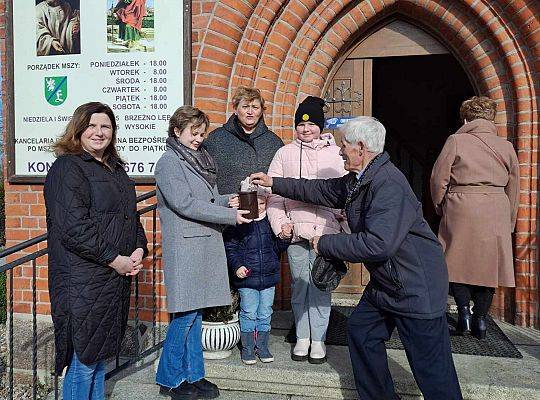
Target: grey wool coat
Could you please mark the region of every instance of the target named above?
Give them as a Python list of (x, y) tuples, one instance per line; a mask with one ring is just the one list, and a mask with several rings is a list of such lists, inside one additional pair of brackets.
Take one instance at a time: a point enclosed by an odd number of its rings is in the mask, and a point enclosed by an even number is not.
[(231, 304), (231, 300), (226, 257), (222, 236), (222, 231), (225, 225), (236, 225), (236, 209), (228, 208), (228, 195), (219, 195), (216, 186), (212, 187), (181, 155), (169, 147), (156, 164), (155, 176), (157, 189), (157, 201), (163, 240), (162, 257), (167, 299), (167, 308), (169, 313), (190, 311), (208, 307)]

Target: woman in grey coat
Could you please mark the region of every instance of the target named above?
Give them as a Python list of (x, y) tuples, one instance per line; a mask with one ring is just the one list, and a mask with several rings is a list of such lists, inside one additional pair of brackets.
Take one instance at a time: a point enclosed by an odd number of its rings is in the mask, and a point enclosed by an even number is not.
[(171, 318), (156, 377), (161, 393), (169, 395), (174, 399), (214, 398), (219, 396), (218, 387), (205, 379), (201, 340), (201, 308), (226, 305), (231, 303), (225, 251), (221, 233), (224, 226), (251, 222), (241, 216), (247, 212), (228, 207), (238, 200), (229, 195), (219, 195), (216, 185), (216, 166), (210, 155), (200, 146), (204, 140), (209, 123), (208, 116), (198, 109), (190, 106), (183, 106), (176, 110), (169, 122), (167, 149), (156, 165), (155, 176), (157, 187), (157, 197), (163, 237), (163, 264), (167, 298), (167, 307)]

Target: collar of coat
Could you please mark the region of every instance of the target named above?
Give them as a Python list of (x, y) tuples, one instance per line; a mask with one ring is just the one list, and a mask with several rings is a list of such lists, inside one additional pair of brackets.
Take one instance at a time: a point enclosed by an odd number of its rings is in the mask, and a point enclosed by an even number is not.
[(322, 148), (336, 144), (334, 137), (331, 133), (323, 133), (319, 139), (315, 139), (311, 142), (308, 143), (300, 141), (297, 137), (294, 141), (295, 145), (299, 147), (308, 148), (318, 150)]
[[(79, 155), (82, 160), (85, 161), (95, 161), (104, 164), (89, 153), (83, 150), (81, 154)], [(119, 159), (113, 156), (110, 156), (110, 165), (115, 167), (122, 166), (123, 168), (124, 163)]]
[(370, 162), (366, 167), (363, 173), (361, 180), (361, 187), (369, 184), (382, 166), (388, 162), (390, 158), (386, 151), (379, 154), (373, 159)]
[(384, 152), (379, 154), (373, 159), (370, 162), (365, 168), (361, 179), (357, 179), (356, 173), (350, 173), (349, 175), (350, 177), (348, 183), (348, 191), (349, 193), (346, 200), (346, 204), (352, 201), (358, 194), (361, 188), (370, 184), (374, 177), (378, 172), (382, 166), (386, 164), (390, 159), (390, 158), (387, 152)]
[(480, 134), (488, 134), (497, 135), (497, 129), (494, 123), (491, 121), (483, 119), (475, 119), (474, 121), (468, 122), (461, 127), (456, 133), (457, 134), (463, 133)]
[(262, 115), (254, 130), (251, 134), (246, 134), (242, 128), (238, 120), (238, 118), (234, 113), (229, 119), (223, 126), (224, 130), (225, 129), (241, 140), (249, 143), (260, 136), (268, 132), (269, 130), (264, 121), (264, 117)]
[(171, 137), (167, 137), (166, 144), (167, 149), (171, 149), (180, 159), (184, 160), (191, 169), (197, 174), (204, 179), (207, 184), (212, 188), (215, 186), (217, 178), (217, 170), (216, 165), (213, 159), (204, 147), (201, 147), (197, 150), (191, 149), (181, 144), (177, 138)]

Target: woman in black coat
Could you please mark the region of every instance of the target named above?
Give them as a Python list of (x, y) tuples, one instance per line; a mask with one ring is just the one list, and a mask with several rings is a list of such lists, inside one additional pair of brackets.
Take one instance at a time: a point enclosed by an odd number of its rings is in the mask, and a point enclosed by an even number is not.
[(52, 147), (57, 158), (47, 175), (44, 188), (47, 218), (49, 257), (48, 261), (49, 289), (55, 333), (56, 359), (56, 373), (61, 374), (64, 367), (68, 367), (63, 386), (63, 398), (84, 399), (104, 399), (105, 359), (117, 355), (125, 332), (129, 308), (131, 278), (141, 270), (143, 257), (147, 254), (147, 241), (137, 213), (135, 189), (115, 148), (117, 125), (112, 109), (102, 103), (91, 102), (77, 108), (64, 133)]

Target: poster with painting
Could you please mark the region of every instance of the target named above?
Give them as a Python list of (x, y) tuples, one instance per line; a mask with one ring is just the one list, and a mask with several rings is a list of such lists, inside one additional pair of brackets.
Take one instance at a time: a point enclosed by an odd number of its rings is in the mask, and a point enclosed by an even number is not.
[(151, 180), (156, 162), (166, 147), (168, 122), (174, 110), (183, 104), (185, 92), (186, 61), (191, 59), (188, 41), (184, 39), (185, 0), (50, 0), (9, 0), (13, 31), (6, 39), (8, 52), (6, 59), (13, 73), (13, 101), (9, 106), (9, 116), (13, 124), (9, 140), (13, 156), (8, 164), (10, 176), (16, 179), (42, 179), (55, 160), (50, 147), (62, 133), (76, 108), (89, 101), (100, 101), (108, 104), (115, 113), (118, 129), (116, 147), (125, 163), (125, 170), (133, 177)]
[(154, 0), (107, 0), (107, 51), (110, 53), (135, 52), (154, 52)]
[(76, 54), (80, 54), (80, 11), (79, 0), (36, 0), (35, 10), (36, 26), (36, 56), (50, 56)]

